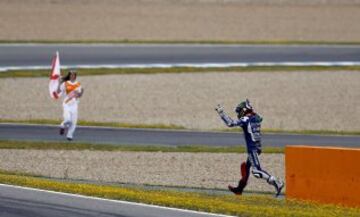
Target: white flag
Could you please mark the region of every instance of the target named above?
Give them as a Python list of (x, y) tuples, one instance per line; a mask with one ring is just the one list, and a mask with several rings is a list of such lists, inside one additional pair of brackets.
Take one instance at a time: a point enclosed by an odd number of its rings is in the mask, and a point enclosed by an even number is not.
[(56, 55), (53, 57), (52, 62), (52, 68), (50, 76), (49, 88), (50, 96), (54, 99), (58, 99), (59, 97), (57, 93), (57, 91), (59, 83), (59, 79), (61, 75), (60, 69), (60, 65), (59, 52), (56, 52)]

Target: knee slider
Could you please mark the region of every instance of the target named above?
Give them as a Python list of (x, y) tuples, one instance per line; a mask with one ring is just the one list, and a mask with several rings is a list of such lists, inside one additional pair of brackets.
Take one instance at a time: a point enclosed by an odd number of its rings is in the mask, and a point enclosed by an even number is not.
[(262, 178), (263, 176), (263, 175), (262, 171), (258, 170), (254, 168), (255, 169), (251, 169), (253, 170), (251, 171), (254, 177), (258, 178)]

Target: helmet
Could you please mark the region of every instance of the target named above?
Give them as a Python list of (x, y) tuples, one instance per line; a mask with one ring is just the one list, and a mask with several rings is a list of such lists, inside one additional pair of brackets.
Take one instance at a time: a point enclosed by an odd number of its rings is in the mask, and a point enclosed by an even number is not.
[(250, 104), (249, 100), (247, 98), (246, 100), (237, 105), (236, 109), (235, 107), (235, 111), (238, 115), (238, 118), (240, 118), (251, 112), (253, 112), (253, 108)]

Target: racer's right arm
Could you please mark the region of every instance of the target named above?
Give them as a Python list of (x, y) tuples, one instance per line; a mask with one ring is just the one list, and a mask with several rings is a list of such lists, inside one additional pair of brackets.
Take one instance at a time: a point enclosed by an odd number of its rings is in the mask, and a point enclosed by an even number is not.
[(221, 105), (218, 105), (215, 109), (221, 118), (228, 127), (242, 126), (243, 124), (241, 120), (233, 120), (230, 116), (226, 115)]

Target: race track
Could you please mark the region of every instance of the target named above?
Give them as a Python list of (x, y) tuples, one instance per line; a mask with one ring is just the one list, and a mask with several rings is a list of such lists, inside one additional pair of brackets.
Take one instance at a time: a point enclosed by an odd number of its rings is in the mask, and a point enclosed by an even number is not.
[(154, 45), (150, 44), (76, 44), (69, 45), (54, 44), (2, 44), (0, 47), (0, 71), (12, 69), (25, 69), (50, 68), (51, 59), (57, 50), (60, 52), (61, 64), (63, 68), (95, 68), (104, 67), (108, 68), (125, 67), (166, 67), (177, 66), (214, 67), (241, 66), (256, 65), (360, 65), (360, 46), (347, 46), (303, 45), (301, 46), (289, 45), (201, 45), (181, 44), (177, 45), (161, 44)]
[(129, 202), (102, 199), (77, 195), (72, 194), (60, 193), (39, 190), (0, 184), (0, 216), (13, 217), (96, 217), (100, 216), (105, 217), (169, 217), (205, 217), (226, 216), (199, 212), (161, 207)]
[[(75, 142), (82, 142), (98, 144), (127, 145), (166, 145), (170, 146), (187, 145), (229, 146), (236, 146), (244, 143), (243, 136), (239, 128), (239, 133), (215, 132), (184, 131), (180, 130), (163, 130), (141, 129), (114, 128), (100, 127), (78, 127), (75, 133)], [(356, 147), (360, 147), (360, 136), (340, 136), (318, 135), (275, 134), (264, 134), (262, 142), (264, 146), (283, 147), (286, 145), (306, 145), (329, 146)], [(53, 126), (6, 124), (0, 124), (0, 140), (13, 140), (36, 141), (66, 141), (65, 137), (59, 135), (59, 131), (57, 126)]]

